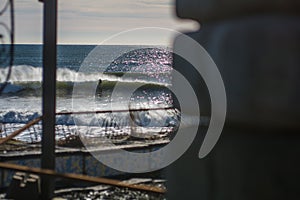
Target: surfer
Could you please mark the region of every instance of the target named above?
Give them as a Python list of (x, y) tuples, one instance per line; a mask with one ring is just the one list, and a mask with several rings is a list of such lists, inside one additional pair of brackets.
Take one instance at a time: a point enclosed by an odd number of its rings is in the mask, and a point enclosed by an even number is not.
[(103, 80), (99, 79), (98, 84), (96, 90), (96, 96), (100, 97), (102, 94), (102, 87), (101, 83), (102, 85), (102, 81)]

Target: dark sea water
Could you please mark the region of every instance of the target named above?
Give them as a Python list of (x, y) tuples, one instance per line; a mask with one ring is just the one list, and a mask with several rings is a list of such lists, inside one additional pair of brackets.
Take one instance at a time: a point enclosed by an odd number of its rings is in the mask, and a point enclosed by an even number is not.
[[(81, 45), (59, 45), (57, 59), (57, 112), (84, 111), (91, 111), (125, 109), (165, 108), (172, 107), (174, 100), (170, 91), (167, 87), (171, 84), (172, 60), (172, 56), (168, 48), (164, 47), (142, 46), (123, 46), (119, 45), (105, 46)], [(41, 97), (42, 92), (41, 88), (42, 72), (42, 45), (15, 45), (14, 65), (9, 83), (0, 97), (0, 124), (24, 124), (41, 115), (41, 108), (42, 104)], [(93, 115), (62, 115), (57, 117), (57, 125), (63, 126), (68, 125), (108, 127), (109, 126), (115, 128), (128, 127), (132, 125), (129, 119), (134, 117), (135, 126), (143, 130), (143, 133), (157, 132), (163, 128), (177, 126), (179, 122), (179, 111), (174, 109), (167, 110), (163, 110), (148, 111), (129, 113), (108, 113)], [(0, 84), (4, 82), (8, 70), (7, 66), (0, 66)]]

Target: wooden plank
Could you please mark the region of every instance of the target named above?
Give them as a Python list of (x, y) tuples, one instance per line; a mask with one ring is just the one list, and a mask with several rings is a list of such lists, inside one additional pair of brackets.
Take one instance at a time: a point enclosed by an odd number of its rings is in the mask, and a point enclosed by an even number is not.
[(42, 117), (39, 117), (31, 121), (27, 124), (22, 127), (21, 129), (17, 130), (8, 136), (4, 138), (0, 139), (0, 145), (4, 144), (21, 133), (25, 130), (28, 129), (28, 128), (42, 120)]
[(166, 192), (166, 190), (158, 187), (143, 185), (139, 185), (131, 184), (117, 180), (111, 179), (106, 178), (94, 177), (83, 175), (68, 173), (58, 173), (53, 170), (49, 169), (45, 169), (29, 167), (25, 166), (8, 163), (0, 163), (0, 168), (25, 172), (32, 173), (40, 175), (44, 175), (49, 176), (55, 178), (62, 178), (75, 180), (80, 181), (95, 183), (109, 185), (113, 186), (122, 187), (138, 190), (143, 191), (158, 193), (162, 194)]

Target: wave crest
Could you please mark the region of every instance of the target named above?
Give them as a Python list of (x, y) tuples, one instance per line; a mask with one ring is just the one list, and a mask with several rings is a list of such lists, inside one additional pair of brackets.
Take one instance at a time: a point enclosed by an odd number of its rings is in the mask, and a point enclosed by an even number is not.
[[(42, 68), (40, 67), (35, 67), (27, 65), (20, 65), (16, 66), (13, 66), (12, 71), (11, 77), (10, 78), (10, 82), (14, 83), (15, 82), (41, 82), (42, 80)], [(95, 73), (89, 73), (91, 74), (78, 72), (67, 68), (58, 68), (57, 71), (57, 81), (64, 82), (81, 82), (92, 81), (96, 81), (100, 78), (99, 74)], [(1, 68), (0, 71), (0, 83), (3, 83), (5, 80), (8, 69), (9, 68)]]

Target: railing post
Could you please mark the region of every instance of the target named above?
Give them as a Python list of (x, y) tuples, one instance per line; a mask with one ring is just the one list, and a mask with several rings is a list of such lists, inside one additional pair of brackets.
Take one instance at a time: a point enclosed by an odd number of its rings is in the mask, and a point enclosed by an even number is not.
[[(43, 125), (42, 142), (42, 146), (41, 167), (44, 169), (55, 169), (55, 123), (56, 101), (56, 56), (57, 51), (56, 47), (57, 39), (57, 0), (43, 0), (44, 4), (43, 39), (43, 93), (42, 97), (43, 99)], [(55, 184), (55, 180), (47, 176), (42, 176), (41, 185), (41, 198), (46, 200), (50, 199), (53, 195)]]

